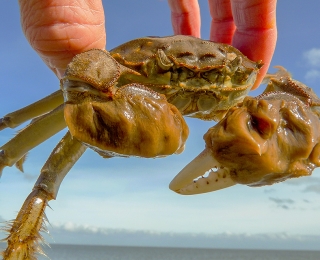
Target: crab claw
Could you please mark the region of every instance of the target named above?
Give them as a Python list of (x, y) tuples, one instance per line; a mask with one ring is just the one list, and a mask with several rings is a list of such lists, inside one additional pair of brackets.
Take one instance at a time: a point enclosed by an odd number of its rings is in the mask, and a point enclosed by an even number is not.
[[(180, 194), (185, 195), (190, 195), (209, 192), (214, 191), (232, 186), (236, 184), (236, 182), (232, 180), (230, 176), (229, 169), (227, 168), (220, 167), (220, 163), (216, 161), (212, 154), (211, 150), (206, 148), (194, 159), (185, 167), (183, 168), (171, 182), (169, 186), (170, 189)], [(205, 178), (204, 175), (207, 173), (208, 174)]]

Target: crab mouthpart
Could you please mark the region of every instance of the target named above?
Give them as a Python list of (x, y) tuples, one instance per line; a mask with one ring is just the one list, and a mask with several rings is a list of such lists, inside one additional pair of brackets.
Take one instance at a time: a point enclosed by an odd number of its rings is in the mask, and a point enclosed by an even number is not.
[[(210, 150), (211, 149), (205, 149), (185, 167), (181, 170), (171, 182), (169, 186), (170, 189), (180, 194), (185, 195), (190, 195), (203, 193), (210, 192), (226, 188), (232, 186), (237, 183), (231, 179), (229, 169), (221, 166), (219, 162), (214, 158)], [(208, 175), (205, 178), (204, 175)]]

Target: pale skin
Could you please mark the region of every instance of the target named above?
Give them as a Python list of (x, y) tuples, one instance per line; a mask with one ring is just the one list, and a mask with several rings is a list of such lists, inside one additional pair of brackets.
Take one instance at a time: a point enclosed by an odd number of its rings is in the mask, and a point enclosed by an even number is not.
[[(104, 49), (106, 45), (106, 37), (104, 12), (101, 0), (27, 0), (19, 0), (21, 15), (22, 28), (29, 42), (50, 69), (60, 78), (62, 77), (67, 65), (76, 54), (94, 48)], [(276, 23), (276, 0), (208, 0), (212, 20), (210, 34), (210, 40), (231, 44), (251, 59), (256, 61), (261, 60), (264, 64), (253, 88), (257, 88), (267, 71), (275, 48), (277, 36)], [(200, 12), (198, 0), (168, 0), (172, 15), (171, 16), (174, 33), (200, 37)]]

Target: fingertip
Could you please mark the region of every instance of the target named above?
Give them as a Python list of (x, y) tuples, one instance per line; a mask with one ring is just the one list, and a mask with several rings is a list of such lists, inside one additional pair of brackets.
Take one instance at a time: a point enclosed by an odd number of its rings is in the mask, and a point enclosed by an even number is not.
[(267, 72), (269, 67), (275, 50), (277, 38), (277, 30), (275, 27), (274, 29), (264, 30), (258, 30), (252, 31), (245, 33), (237, 31), (234, 36), (232, 45), (238, 49), (251, 60), (256, 62), (260, 61), (263, 65), (259, 71), (256, 82), (252, 88), (252, 90), (258, 88)]
[(191, 35), (195, 37), (200, 37), (200, 27), (201, 23), (200, 12), (199, 4), (197, 0), (180, 1), (172, 0), (168, 0), (168, 3), (171, 10), (171, 18), (174, 34)]
[(255, 82), (251, 90), (252, 91), (258, 88), (260, 85), (266, 73), (262, 73), (260, 71)]

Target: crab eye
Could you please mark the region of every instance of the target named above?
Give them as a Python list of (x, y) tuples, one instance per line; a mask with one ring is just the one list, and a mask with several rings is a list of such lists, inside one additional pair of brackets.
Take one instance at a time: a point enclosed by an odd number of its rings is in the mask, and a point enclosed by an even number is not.
[(217, 75), (211, 71), (204, 71), (206, 72), (202, 72), (201, 75), (203, 78), (207, 78), (207, 79), (213, 74)]
[(189, 78), (194, 76), (195, 74), (195, 72), (190, 70), (188, 70), (187, 73), (187, 77)]
[(203, 78), (204, 76), (204, 78), (208, 77), (209, 74), (208, 71), (206, 71), (201, 74)]
[(184, 81), (187, 79), (194, 77), (195, 73), (195, 72), (189, 69), (182, 67), (184, 68), (179, 68), (178, 71), (179, 77), (179, 81), (183, 82)]
[(233, 82), (240, 84), (245, 84), (247, 81), (250, 75), (251, 74), (245, 73), (246, 72), (242, 70), (244, 69), (238, 68), (235, 72), (232, 78), (233, 78)]
[(210, 71), (206, 71), (202, 73), (201, 74), (202, 77), (210, 81), (211, 82), (216, 82), (218, 78), (220, 75), (219, 71), (217, 70), (208, 70)]

